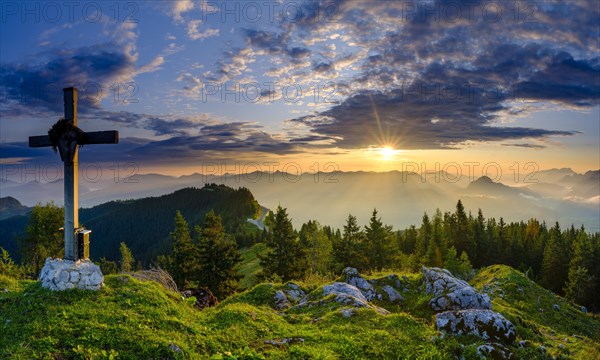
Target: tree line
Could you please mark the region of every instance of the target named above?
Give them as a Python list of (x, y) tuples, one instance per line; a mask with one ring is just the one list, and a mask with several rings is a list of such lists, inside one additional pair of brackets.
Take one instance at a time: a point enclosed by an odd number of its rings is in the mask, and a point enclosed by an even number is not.
[[(600, 300), (594, 294), (600, 293), (600, 233), (588, 233), (583, 227), (561, 229), (558, 223), (550, 226), (535, 219), (506, 223), (503, 218), (485, 218), (481, 209), (474, 215), (466, 212), (460, 199), (453, 212), (436, 210), (432, 216), (424, 213), (421, 223), (398, 231), (383, 223), (375, 208), (366, 226), (359, 226), (357, 218), (350, 213), (342, 230), (322, 225), (316, 219), (304, 223), (299, 230), (295, 230), (286, 209), (280, 206), (265, 218), (267, 228), (241, 237), (243, 246), (262, 241), (267, 247), (265, 253), (259, 255), (262, 272), (258, 278), (285, 281), (302, 278), (311, 274), (337, 274), (347, 266), (355, 267), (362, 272), (379, 271), (385, 269), (400, 269), (418, 271), (422, 265), (446, 268), (456, 275), (467, 279), (474, 274), (474, 269), (496, 264), (506, 264), (519, 270), (548, 289), (595, 311), (600, 311)], [(182, 214), (177, 210), (167, 250), (156, 258), (156, 263), (171, 273), (180, 288), (207, 287), (218, 297), (222, 298), (238, 290), (238, 268), (241, 258), (237, 248), (240, 237), (227, 232), (219, 215), (211, 210), (205, 214), (202, 225), (190, 226)], [(20, 271), (36, 277), (46, 256), (62, 256), (62, 234), (51, 231), (62, 224), (62, 209), (50, 204), (34, 208), (20, 246), (25, 260)], [(104, 271), (129, 271), (142, 265), (135, 261), (132, 253), (123, 242), (119, 248), (120, 264), (102, 258), (99, 262)], [(8, 253), (3, 252), (1, 263), (10, 263)]]
[(431, 218), (426, 212), (419, 227), (414, 225), (402, 230), (394, 231), (392, 226), (384, 224), (375, 208), (367, 225), (360, 227), (356, 217), (349, 214), (342, 231), (323, 226), (313, 220), (303, 224), (298, 232), (294, 230), (285, 208), (280, 207), (267, 218), (272, 218), (272, 226), (265, 240), (267, 251), (261, 258), (264, 278), (277, 277), (285, 281), (302, 277), (310, 273), (337, 273), (347, 266), (355, 267), (363, 272), (376, 271), (384, 269), (404, 269), (417, 272), (421, 266), (445, 267), (459, 277), (468, 278), (474, 274), (473, 269), (496, 264), (505, 264), (519, 270), (548, 289), (573, 301), (596, 311), (600, 310), (600, 299), (593, 294), (600, 293), (600, 233), (588, 233), (584, 227), (561, 229), (558, 223), (550, 226), (536, 219), (507, 223), (503, 219), (485, 218), (480, 208), (476, 216), (466, 212), (460, 199), (454, 211), (442, 213), (438, 208)]

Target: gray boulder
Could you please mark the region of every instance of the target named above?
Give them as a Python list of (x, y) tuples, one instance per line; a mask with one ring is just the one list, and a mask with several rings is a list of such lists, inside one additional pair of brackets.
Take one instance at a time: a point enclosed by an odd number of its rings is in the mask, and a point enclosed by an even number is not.
[(284, 287), (284, 291), (288, 298), (289, 299), (293, 302), (297, 302), (306, 297), (306, 293), (301, 289), (299, 285), (292, 283), (287, 283)]
[(371, 283), (361, 276), (356, 268), (347, 267), (343, 272), (344, 282), (354, 286), (359, 289), (367, 300), (367, 301), (371, 301), (375, 299), (382, 300), (381, 294), (378, 294), (374, 287)]
[(511, 344), (515, 341), (516, 335), (516, 331), (514, 325), (500, 314), (490, 310), (486, 310), (470, 309), (471, 310), (449, 311), (436, 314), (436, 325), (437, 329), (447, 334), (454, 335), (474, 335), (486, 340), (498, 341), (507, 344)]
[[(318, 306), (333, 302), (346, 306), (358, 308), (368, 308), (374, 310), (379, 313), (384, 315), (390, 313), (387, 310), (376, 306), (369, 303), (366, 298), (360, 290), (354, 286), (343, 282), (334, 282), (334, 283), (323, 286), (320, 292), (313, 293), (308, 297), (302, 299), (298, 305), (298, 307), (313, 306)], [(328, 299), (324, 298), (331, 297)], [(311, 298), (309, 302), (309, 297)]]
[(475, 291), (466, 281), (456, 278), (446, 269), (422, 267), (424, 278), (426, 294), (435, 295), (430, 301), (430, 306), (436, 311), (458, 310), (471, 309), (491, 310), (492, 306), (490, 298), (487, 294), (481, 294)]
[(396, 291), (393, 287), (389, 285), (385, 285), (382, 289), (386, 294), (388, 298), (389, 301), (392, 302), (403, 301), (404, 299), (401, 294)]
[(274, 298), (275, 296), (275, 308), (279, 310), (283, 310), (288, 308), (292, 306), (286, 295), (283, 291), (280, 290), (275, 293)]

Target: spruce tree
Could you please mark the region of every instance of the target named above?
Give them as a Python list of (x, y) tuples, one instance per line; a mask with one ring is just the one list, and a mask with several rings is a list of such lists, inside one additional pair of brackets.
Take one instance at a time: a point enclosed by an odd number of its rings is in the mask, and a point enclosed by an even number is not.
[(124, 242), (121, 242), (120, 245), (119, 249), (120, 253), (120, 259), (119, 263), (120, 267), (120, 272), (122, 273), (131, 272), (133, 269), (133, 265), (135, 261), (133, 255), (131, 251)]
[[(441, 267), (443, 266), (443, 258), (447, 249), (447, 242), (444, 230), (442, 215), (440, 210), (437, 208), (431, 226), (431, 236), (428, 248), (426, 253), (422, 260), (422, 263), (428, 266)], [(447, 218), (452, 216), (450, 214)]]
[(548, 289), (560, 295), (568, 276), (568, 268), (569, 260), (565, 256), (564, 248), (562, 242), (560, 228), (557, 223), (550, 231), (550, 237), (544, 251), (542, 266), (542, 284)]
[(212, 209), (205, 215), (204, 228), (197, 227), (195, 228), (197, 236), (199, 265), (199, 270), (196, 277), (200, 286), (208, 287), (217, 298), (222, 298), (235, 292), (238, 288), (239, 281), (241, 277), (238, 273), (239, 265), (242, 259), (237, 249), (237, 245), (234, 240), (228, 237), (222, 224), (221, 216), (216, 215)]
[(185, 288), (192, 285), (190, 282), (199, 269), (198, 253), (196, 247), (191, 238), (188, 224), (178, 209), (175, 218), (175, 226), (174, 230), (171, 234), (173, 250), (172, 251), (172, 263), (171, 267), (174, 280), (180, 288)]
[(573, 245), (571, 261), (570, 260), (567, 282), (564, 289), (565, 296), (576, 303), (589, 306), (592, 297), (593, 285), (593, 279), (589, 271), (593, 264), (593, 252), (592, 243), (588, 235), (583, 228), (577, 234)]
[(376, 209), (374, 209), (369, 224), (365, 228), (365, 246), (369, 270), (370, 269), (380, 270), (391, 265), (394, 253), (394, 248), (392, 239), (393, 235), (391, 226), (384, 225), (379, 217)]
[(454, 216), (456, 223), (456, 228), (454, 233), (454, 237), (453, 241), (456, 247), (458, 253), (466, 252), (471, 257), (475, 257), (477, 249), (473, 234), (472, 228), (470, 227), (470, 223), (461, 200), (458, 200), (455, 211)]
[(415, 247), (415, 254), (418, 259), (422, 258), (426, 253), (429, 247), (429, 243), (432, 231), (431, 227), (431, 223), (427, 214), (425, 212), (422, 218), (422, 223), (419, 229), (416, 246)]
[(325, 274), (330, 270), (332, 254), (332, 243), (330, 238), (335, 236), (330, 227), (322, 227), (318, 221), (314, 220), (309, 220), (307, 223), (303, 224), (300, 233), (300, 242), (306, 252), (308, 259), (311, 273), (316, 273)]
[(474, 219), (472, 227), (473, 231), (473, 238), (476, 245), (477, 252), (473, 259), (474, 264), (478, 267), (482, 267), (486, 265), (487, 254), (490, 245), (485, 228), (485, 219), (482, 210), (478, 208), (478, 215), (476, 219)]
[(353, 267), (362, 270), (365, 268), (365, 259), (364, 254), (361, 250), (361, 246), (363, 243), (364, 234), (357, 222), (357, 218), (350, 213), (343, 228), (343, 233), (340, 238), (336, 237), (332, 245), (333, 247), (333, 255), (336, 266), (336, 270), (340, 271), (346, 267)]
[(276, 212), (272, 217), (270, 221), (270, 229), (269, 234), (265, 242), (267, 249), (265, 254), (259, 255), (260, 263), (263, 269), (261, 277), (266, 278), (279, 277), (284, 281), (301, 278), (305, 275), (308, 265), (305, 253), (294, 230), (285, 208), (278, 206)]

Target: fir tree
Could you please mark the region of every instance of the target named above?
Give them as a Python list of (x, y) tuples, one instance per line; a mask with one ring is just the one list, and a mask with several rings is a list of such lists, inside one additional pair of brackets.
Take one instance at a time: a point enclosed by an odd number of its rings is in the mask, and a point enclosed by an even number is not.
[(593, 279), (588, 270), (593, 266), (593, 252), (592, 243), (588, 235), (583, 228), (577, 234), (573, 246), (571, 261), (570, 260), (567, 282), (564, 289), (565, 296), (569, 299), (579, 304), (589, 305), (592, 297), (593, 285)]
[(305, 249), (309, 261), (311, 273), (317, 273), (324, 274), (328, 272), (330, 268), (331, 262), (332, 243), (330, 239), (334, 234), (330, 227), (322, 227), (318, 221), (314, 220), (309, 220), (307, 223), (303, 224), (300, 233), (300, 243)]
[(131, 251), (124, 242), (121, 242), (120, 245), (119, 249), (121, 257), (119, 262), (120, 268), (120, 272), (123, 273), (131, 272), (133, 269), (133, 265), (135, 261), (133, 255)]
[(340, 271), (346, 267), (353, 267), (362, 270), (365, 268), (365, 259), (361, 247), (364, 241), (364, 234), (357, 222), (357, 218), (350, 213), (343, 228), (343, 234), (333, 242), (333, 256), (337, 267), (336, 271)]
[(393, 253), (392, 231), (391, 227), (383, 224), (377, 214), (378, 214), (376, 209), (374, 209), (369, 224), (365, 228), (365, 251), (370, 269), (380, 270), (391, 265)]
[(547, 289), (560, 294), (567, 279), (568, 273), (568, 265), (569, 261), (565, 254), (564, 247), (562, 243), (560, 228), (559, 228), (558, 223), (550, 230), (550, 237), (544, 250), (542, 266), (542, 283)]
[(270, 230), (269, 234), (265, 243), (267, 250), (265, 254), (259, 255), (260, 263), (263, 269), (261, 276), (264, 278), (279, 277), (284, 281), (301, 278), (305, 275), (307, 268), (307, 261), (305, 253), (300, 244), (287, 213), (287, 209), (278, 206), (276, 213), (272, 215)]
[(415, 254), (417, 258), (423, 257), (426, 253), (429, 247), (429, 243), (431, 235), (431, 224), (427, 213), (424, 213), (422, 219), (422, 223), (419, 229), (416, 246), (415, 247)]
[(198, 238), (197, 242), (198, 244), (199, 270), (196, 278), (200, 286), (208, 287), (217, 298), (222, 298), (235, 292), (238, 288), (239, 281), (241, 277), (238, 273), (238, 268), (241, 261), (241, 256), (237, 250), (237, 244), (232, 239), (228, 237), (222, 224), (221, 217), (217, 215), (211, 210), (205, 215), (204, 228), (198, 226), (195, 228)]
[(171, 234), (172, 242), (172, 251), (171, 268), (173, 277), (179, 288), (185, 288), (191, 285), (190, 282), (199, 269), (198, 256), (197, 249), (191, 238), (188, 224), (178, 209), (175, 218), (175, 226), (174, 230)]

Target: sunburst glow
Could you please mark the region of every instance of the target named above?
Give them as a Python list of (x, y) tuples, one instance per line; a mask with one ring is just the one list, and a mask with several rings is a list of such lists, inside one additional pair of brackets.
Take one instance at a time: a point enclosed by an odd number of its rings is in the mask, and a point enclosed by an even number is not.
[(389, 146), (387, 146), (380, 149), (380, 153), (384, 161), (385, 160), (391, 160), (398, 151)]

